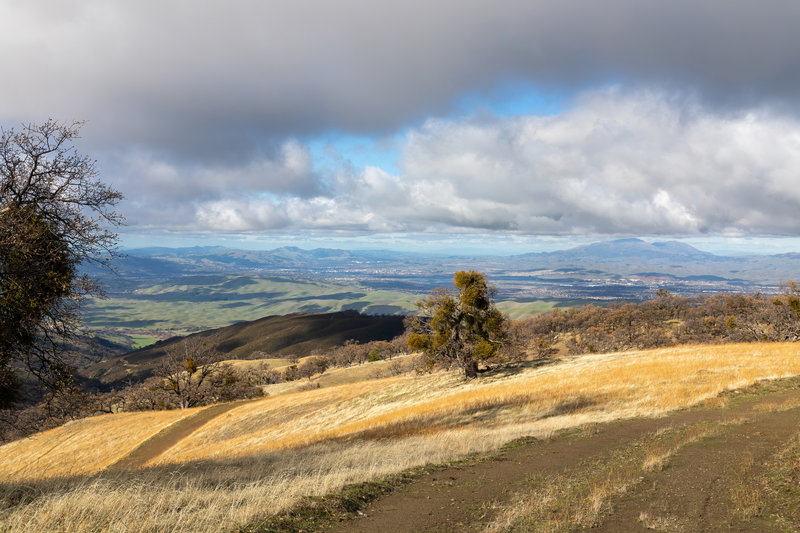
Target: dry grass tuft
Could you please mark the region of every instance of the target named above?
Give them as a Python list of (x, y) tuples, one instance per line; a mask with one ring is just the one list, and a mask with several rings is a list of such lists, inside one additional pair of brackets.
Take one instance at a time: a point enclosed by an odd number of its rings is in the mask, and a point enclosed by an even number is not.
[(601, 515), (608, 510), (608, 501), (614, 496), (623, 494), (641, 479), (634, 463), (620, 463), (614, 458), (615, 468), (594, 464), (582, 470), (592, 471), (591, 477), (587, 479), (584, 474), (561, 475), (535, 481), (536, 489), (519, 493), (516, 498), (485, 530), (492, 533), (510, 531), (551, 532), (570, 531), (576, 527), (589, 528), (596, 526)]
[(96, 473), (128, 453), (142, 442), (176, 421), (196, 413), (196, 408), (182, 411), (123, 413), (93, 417), (70, 422), (60, 427), (24, 438), (0, 447), (0, 483), (18, 480), (38, 479)]
[(651, 472), (661, 470), (665, 467), (667, 461), (686, 445), (704, 438), (718, 433), (719, 429), (719, 424), (713, 427), (698, 425), (684, 431), (668, 430), (661, 430), (655, 434), (653, 439), (646, 441), (645, 448), (645, 456), (642, 462), (642, 470), (645, 472)]
[(753, 474), (754, 460), (752, 455), (748, 455), (743, 458), (741, 463), (737, 464), (731, 481), (729, 487), (730, 496), (736, 514), (742, 519), (748, 519), (758, 515), (763, 503), (764, 497), (759, 483), (753, 480)]
[(682, 532), (687, 530), (687, 519), (670, 515), (662, 516), (652, 516), (647, 512), (642, 511), (637, 519), (645, 528), (657, 531), (666, 532)]
[(789, 410), (800, 407), (800, 399), (796, 398), (789, 398), (780, 403), (772, 402), (767, 402), (754, 405), (753, 409), (758, 411), (769, 412), (780, 412)]

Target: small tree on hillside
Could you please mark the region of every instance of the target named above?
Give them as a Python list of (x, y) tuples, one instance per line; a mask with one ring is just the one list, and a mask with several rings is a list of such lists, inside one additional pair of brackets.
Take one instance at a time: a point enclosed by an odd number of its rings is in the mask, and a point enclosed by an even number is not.
[(454, 274), (455, 290), (441, 289), (434, 290), (429, 297), (417, 303), (419, 312), (411, 324), (412, 333), (407, 341), (410, 348), (423, 351), (429, 363), (443, 363), (448, 366), (455, 365), (463, 369), (467, 378), (477, 377), (478, 362), (493, 358), (504, 341), (505, 335), (506, 319), (492, 302), (497, 289), (489, 285), (484, 274), (474, 271), (459, 271)]
[(329, 368), (330, 364), (328, 358), (321, 356), (313, 356), (305, 360), (297, 366), (297, 377), (300, 378), (306, 377), (310, 381), (314, 375), (323, 373)]
[(225, 365), (222, 361), (223, 355), (217, 350), (209, 339), (201, 339), (194, 337), (190, 337), (169, 348), (154, 371), (154, 375), (160, 379), (161, 387), (176, 400), (179, 408), (183, 409), (200, 405), (209, 401), (213, 393), (213, 389), (210, 378), (215, 374), (227, 370)]

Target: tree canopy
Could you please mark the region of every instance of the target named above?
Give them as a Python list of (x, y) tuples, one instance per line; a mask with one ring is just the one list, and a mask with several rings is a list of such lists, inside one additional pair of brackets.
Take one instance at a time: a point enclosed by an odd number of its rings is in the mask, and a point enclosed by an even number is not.
[(64, 359), (64, 343), (76, 334), (79, 323), (79, 309), (83, 298), (102, 293), (95, 281), (79, 273), (80, 264), (87, 262), (107, 263), (116, 253), (117, 235), (107, 228), (121, 223), (123, 218), (112, 209), (122, 197), (120, 193), (100, 182), (95, 162), (77, 151), (73, 145), (82, 123), (62, 123), (50, 120), (44, 123), (23, 125), (19, 130), (0, 129), (0, 408), (12, 407), (18, 396), (20, 370), (30, 372), (47, 388), (54, 390), (67, 386), (71, 378), (70, 370)]
[(494, 305), (495, 288), (489, 284), (484, 274), (471, 270), (456, 272), (454, 276), (455, 290), (441, 289), (434, 290), (430, 296), (417, 304), (419, 312), (412, 323), (412, 332), (407, 341), (410, 347), (424, 352), (430, 363), (440, 362), (446, 365), (456, 365), (464, 370), (466, 377), (473, 378), (477, 376), (478, 362), (494, 358), (505, 337), (506, 318)]

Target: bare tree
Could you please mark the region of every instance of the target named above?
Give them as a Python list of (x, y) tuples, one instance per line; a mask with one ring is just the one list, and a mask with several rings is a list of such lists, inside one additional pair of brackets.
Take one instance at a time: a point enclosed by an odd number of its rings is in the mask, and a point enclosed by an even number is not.
[(81, 123), (61, 123), (51, 120), (39, 125), (23, 125), (19, 131), (0, 129), (0, 408), (13, 406), (18, 399), (19, 371), (25, 369), (53, 392), (71, 386), (71, 371), (65, 360), (64, 343), (76, 334), (80, 324), (79, 307), (84, 298), (102, 293), (95, 281), (79, 273), (79, 267), (86, 262), (107, 263), (116, 253), (116, 234), (106, 228), (122, 223), (122, 217), (112, 210), (122, 195), (99, 181), (95, 162), (75, 150), (72, 143), (78, 136)]
[(169, 348), (154, 371), (154, 375), (160, 379), (162, 388), (176, 401), (179, 408), (183, 409), (207, 403), (212, 399), (213, 391), (211, 379), (215, 374), (227, 371), (229, 365), (222, 362), (223, 356), (215, 347), (211, 340), (194, 337), (189, 337)]
[(314, 356), (304, 360), (297, 368), (297, 374), (298, 378), (306, 377), (310, 381), (314, 375), (323, 373), (330, 367), (330, 362), (327, 357), (321, 356)]

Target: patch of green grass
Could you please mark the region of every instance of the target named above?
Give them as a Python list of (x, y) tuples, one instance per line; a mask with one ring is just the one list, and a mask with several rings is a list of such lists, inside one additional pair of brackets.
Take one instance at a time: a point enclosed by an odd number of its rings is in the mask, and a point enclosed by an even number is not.
[(130, 335), (131, 340), (132, 338), (133, 343), (132, 345), (133, 349), (138, 349), (143, 348), (152, 344), (158, 341), (159, 339), (155, 337), (144, 335), (137, 335), (133, 334), (135, 335)]
[(535, 315), (548, 312), (558, 306), (556, 302), (548, 300), (539, 300), (531, 302), (522, 302), (511, 300), (497, 302), (497, 308), (508, 315), (510, 319), (514, 320), (518, 319), (531, 317)]
[(382, 482), (366, 482), (348, 486), (335, 493), (320, 497), (309, 497), (304, 499), (302, 503), (286, 513), (247, 525), (236, 529), (239, 533), (298, 533), (306, 531), (317, 531), (337, 521), (353, 517), (368, 503), (380, 497), (393, 491), (395, 487), (414, 478), (412, 474), (406, 477), (399, 476)]
[(130, 345), (131, 343), (130, 337), (126, 335), (119, 335), (103, 333), (103, 334), (97, 336), (97, 338), (101, 338), (107, 341), (117, 344), (125, 346)]
[[(719, 397), (727, 408), (731, 409), (736, 407), (742, 403), (755, 401), (770, 394), (793, 389), (800, 387), (800, 375), (795, 377), (785, 378), (777, 380), (771, 379), (762, 380), (742, 389), (738, 389), (721, 393)], [(697, 406), (698, 410), (703, 406)]]

